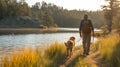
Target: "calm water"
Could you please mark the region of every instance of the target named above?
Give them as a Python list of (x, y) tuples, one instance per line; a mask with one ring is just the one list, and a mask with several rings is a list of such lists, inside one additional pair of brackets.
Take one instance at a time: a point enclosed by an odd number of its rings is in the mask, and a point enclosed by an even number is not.
[[(67, 40), (68, 42), (69, 37), (74, 36), (76, 39), (76, 46), (78, 46), (82, 44), (82, 41), (80, 37), (79, 38), (79, 33), (47, 33), (43, 34), (22, 34), (16, 35), (12, 34), (8, 35), (0, 35), (0, 61), (2, 59), (2, 55), (6, 54), (9, 55), (15, 50), (19, 51), (18, 48), (30, 47), (34, 47), (38, 46), (41, 47), (45, 47), (52, 44), (53, 43), (57, 42), (62, 43), (66, 42)], [(75, 29), (67, 29), (70, 30), (77, 30)], [(97, 40), (95, 37), (95, 42)], [(59, 29), (63, 29), (65, 28), (61, 28)], [(92, 41), (93, 43), (93, 38)]]
[(76, 44), (77, 46), (80, 45), (82, 40), (80, 38), (78, 33), (48, 33), (44, 34), (28, 34), (14, 35), (10, 34), (12, 35), (0, 35), (0, 47), (1, 49), (5, 49), (7, 47), (13, 47), (11, 48), (21, 47), (36, 46), (44, 47), (50, 45), (52, 43), (57, 42), (62, 43), (66, 42), (69, 38), (70, 36), (74, 36), (76, 39)]
[[(0, 50), (3, 50), (7, 48), (5, 47), (9, 48), (7, 47), (12, 48), (22, 47), (26, 47), (33, 46), (31, 47), (37, 46), (44, 47), (50, 45), (52, 43), (53, 43), (57, 42), (62, 43), (66, 42), (69, 38), (69, 37), (74, 36), (76, 39), (76, 46), (80, 45), (81, 43), (82, 45), (82, 41), (80, 37), (79, 38), (79, 33), (46, 33), (44, 34), (22, 34), (16, 35), (12, 34), (8, 35), (0, 35)], [(78, 28), (58, 28), (58, 30), (78, 30)], [(93, 40), (92, 38), (91, 40)], [(78, 41), (79, 40), (81, 41)]]
[(0, 47), (13, 46), (11, 47), (24, 46), (38, 46), (38, 45), (43, 47), (44, 46), (52, 44), (50, 43), (58, 42), (62, 43), (68, 40), (70, 36), (75, 36), (77, 41), (79, 38), (79, 34), (77, 33), (49, 33), (51, 34), (47, 33), (45, 34), (28, 34), (22, 35), (24, 34), (20, 35), (1, 35), (0, 38)]

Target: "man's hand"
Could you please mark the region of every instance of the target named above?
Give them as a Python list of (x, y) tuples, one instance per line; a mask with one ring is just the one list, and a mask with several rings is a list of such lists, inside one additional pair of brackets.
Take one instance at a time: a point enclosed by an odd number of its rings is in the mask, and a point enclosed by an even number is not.
[(81, 31), (80, 33), (80, 37), (82, 37)]
[(93, 30), (92, 35), (94, 38), (94, 32)]
[(94, 31), (92, 31), (93, 41), (94, 43)]

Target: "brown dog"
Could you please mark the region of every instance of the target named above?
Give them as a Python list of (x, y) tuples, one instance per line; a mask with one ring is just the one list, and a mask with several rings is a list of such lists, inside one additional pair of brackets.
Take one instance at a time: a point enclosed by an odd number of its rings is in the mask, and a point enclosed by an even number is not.
[(67, 54), (67, 58), (71, 57), (71, 56), (73, 52), (73, 50), (75, 46), (75, 37), (70, 37), (70, 39), (66, 42), (65, 43), (66, 49), (67, 51), (66, 56)]

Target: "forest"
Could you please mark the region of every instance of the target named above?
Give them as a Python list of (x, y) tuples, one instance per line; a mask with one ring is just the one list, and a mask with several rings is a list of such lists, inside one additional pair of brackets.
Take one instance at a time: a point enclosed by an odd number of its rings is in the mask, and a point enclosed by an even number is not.
[[(93, 24), (95, 28), (103, 28), (107, 26), (105, 25), (109, 25), (106, 20), (109, 19), (110, 13), (109, 15), (110, 11), (110, 10), (107, 9), (109, 5), (105, 6), (103, 4), (102, 8), (101, 6), (102, 10), (94, 11), (78, 10), (71, 10), (65, 9), (62, 7), (60, 7), (56, 5), (51, 3), (47, 3), (43, 1), (41, 2), (36, 2), (34, 5), (30, 6), (26, 2), (25, 0), (19, 0), (21, 1), (13, 0), (0, 0), (0, 27), (38, 27), (42, 25), (49, 27), (67, 27), (78, 28), (81, 20), (83, 19), (83, 15), (88, 13), (89, 19), (91, 19)], [(116, 10), (118, 11), (115, 16), (113, 15), (114, 16), (112, 20), (113, 20), (112, 24), (114, 28), (119, 27), (120, 25), (120, 24), (118, 24), (120, 19), (117, 18), (120, 18), (120, 13), (119, 13), (120, 11)], [(115, 8), (117, 7), (115, 6), (114, 6)], [(7, 20), (9, 21), (4, 21)], [(111, 0), (107, 0), (109, 1)]]

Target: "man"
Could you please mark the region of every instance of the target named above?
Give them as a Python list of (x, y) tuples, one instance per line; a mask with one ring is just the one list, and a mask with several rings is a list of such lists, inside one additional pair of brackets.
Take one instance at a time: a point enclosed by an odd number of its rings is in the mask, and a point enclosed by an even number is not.
[(80, 37), (82, 37), (82, 42), (83, 40), (82, 44), (83, 42), (83, 50), (84, 50), (83, 54), (85, 55), (89, 55), (90, 46), (91, 38), (91, 31), (94, 37), (94, 30), (91, 20), (88, 19), (88, 15), (85, 14), (84, 17), (83, 21), (82, 19), (80, 24), (79, 31)]

